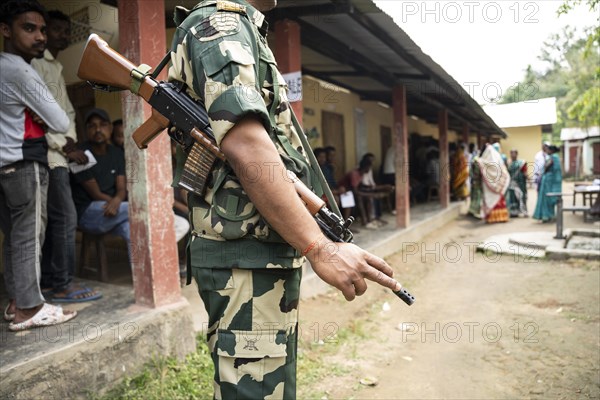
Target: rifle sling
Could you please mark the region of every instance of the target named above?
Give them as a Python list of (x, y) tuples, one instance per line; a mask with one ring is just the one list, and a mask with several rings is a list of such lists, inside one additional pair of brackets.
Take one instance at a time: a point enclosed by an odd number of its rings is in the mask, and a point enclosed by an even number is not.
[[(304, 131), (300, 125), (290, 103), (289, 110), (291, 114), (291, 118), (295, 129), (301, 141), (303, 147), (307, 155), (312, 172), (316, 175), (318, 184), (320, 184), (321, 188), (327, 199), (331, 210), (341, 218), (343, 218), (334, 197), (318, 163), (310, 145), (307, 139)], [(258, 86), (262, 89), (267, 70), (267, 64), (260, 61), (260, 44), (257, 40), (257, 49), (259, 53), (257, 61), (259, 66), (258, 77)], [(275, 106), (278, 102), (279, 96), (279, 83), (274, 72), (272, 76), (273, 81), (274, 99), (271, 105), (270, 114), (271, 120), (274, 120)], [(290, 148), (297, 153), (293, 147), (285, 145), (279, 141), (286, 149)], [(280, 140), (279, 135), (276, 135)]]
[(132, 79), (130, 85), (130, 91), (135, 94), (139, 96), (139, 90), (144, 80), (148, 73), (152, 69), (150, 66), (145, 64), (142, 64), (136, 68), (138, 69), (133, 69), (130, 74)]
[(307, 139), (303, 129), (301, 128), (293, 110), (290, 106), (293, 124), (301, 140), (303, 146), (308, 157), (314, 174), (316, 175), (329, 204), (330, 209), (341, 218), (343, 218), (328, 184), (319, 165)]

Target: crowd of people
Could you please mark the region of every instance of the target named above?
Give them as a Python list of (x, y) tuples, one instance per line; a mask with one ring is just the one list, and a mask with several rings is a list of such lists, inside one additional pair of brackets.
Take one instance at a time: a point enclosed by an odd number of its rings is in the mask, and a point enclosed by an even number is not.
[[(493, 145), (487, 144), (480, 152), (473, 154), (470, 165), (471, 192), (469, 213), (475, 217), (483, 219), (488, 223), (506, 222), (512, 217), (529, 217), (527, 206), (529, 174), (527, 161), (518, 158), (518, 150), (514, 149), (510, 150), (510, 159), (501, 153), (500, 144), (494, 143)], [(546, 142), (536, 156), (531, 177), (538, 193), (536, 205), (532, 217), (543, 222), (551, 222), (555, 217), (556, 197), (549, 197), (548, 193), (560, 193), (562, 189), (562, 173), (558, 154), (559, 148)]]
[[(340, 181), (337, 181), (336, 150), (333, 146), (314, 149), (314, 153), (325, 178), (332, 191), (344, 217), (348, 218), (357, 207), (363, 214), (365, 229), (378, 229), (388, 223), (381, 218), (382, 214), (381, 200), (386, 199), (393, 214), (395, 214), (391, 200), (394, 190), (394, 173), (384, 173), (382, 177), (385, 181), (379, 184), (375, 181), (373, 169), (375, 158), (373, 153), (366, 153), (361, 159), (357, 167), (345, 173)], [(353, 228), (353, 232), (357, 232), (357, 228)]]
[[(449, 145), (450, 163), (448, 168), (440, 166), (439, 149), (432, 144), (420, 147), (410, 172), (410, 202), (418, 202), (431, 200), (427, 193), (438, 193), (440, 179), (449, 179), (451, 199), (458, 200), (470, 199), (469, 214), (488, 223), (506, 222), (511, 218), (531, 216), (535, 219), (549, 223), (555, 216), (556, 198), (546, 194), (561, 191), (562, 183), (562, 173), (558, 156), (559, 148), (545, 141), (536, 157), (533, 165), (520, 158), (517, 149), (510, 150), (510, 158), (503, 154), (499, 143), (487, 144), (479, 151), (472, 142), (468, 147), (462, 143)], [(375, 191), (389, 193), (394, 205), (395, 175), (393, 157), (393, 147), (388, 150), (381, 167), (380, 184), (375, 183), (373, 172), (373, 163), (376, 157), (370, 152), (363, 156), (356, 167), (343, 175), (337, 174), (336, 163), (336, 148), (330, 147), (316, 148), (314, 152), (325, 177), (333, 192), (346, 218), (353, 213), (366, 193), (371, 193)], [(381, 198), (368, 197), (364, 202), (367, 217), (365, 223), (366, 229), (377, 229), (386, 223), (381, 217)], [(538, 193), (535, 211), (531, 214), (527, 211), (528, 187), (532, 182)], [(353, 200), (348, 207), (340, 198), (345, 194), (351, 195)], [(419, 153), (427, 159), (424, 163), (418, 159)], [(338, 183), (337, 176), (343, 176)]]
[[(75, 111), (68, 95), (61, 64), (57, 59), (58, 54), (67, 48), (70, 42), (71, 22), (68, 16), (58, 10), (48, 11), (34, 1), (9, 1), (2, 5), (0, 26), (4, 41), (4, 50), (0, 55), (0, 117), (2, 150), (0, 154), (0, 227), (3, 233), (4, 276), (9, 299), (2, 317), (9, 322), (9, 330), (16, 331), (66, 322), (78, 314), (74, 311), (63, 310), (59, 304), (85, 302), (100, 299), (103, 293), (75, 281), (76, 261), (76, 231), (94, 234), (110, 234), (124, 238), (130, 259), (130, 233), (127, 198), (123, 127), (121, 119), (112, 122), (108, 112), (99, 108), (90, 109), (83, 118), (83, 142), (77, 143)], [(189, 230), (188, 217), (175, 216), (176, 238), (182, 239)], [(188, 204), (176, 193), (177, 200), (173, 210), (183, 215)], [(180, 277), (185, 279), (184, 257), (180, 257)]]

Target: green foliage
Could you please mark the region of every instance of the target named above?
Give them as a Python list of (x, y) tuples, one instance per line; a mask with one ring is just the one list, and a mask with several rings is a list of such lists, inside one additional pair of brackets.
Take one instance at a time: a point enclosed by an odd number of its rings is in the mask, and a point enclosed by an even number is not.
[[(551, 35), (542, 47), (539, 58), (547, 64), (544, 71), (536, 71), (529, 65), (522, 81), (507, 91), (499, 103), (508, 103), (533, 100), (549, 97), (557, 97), (557, 122), (554, 126), (554, 141), (558, 141), (561, 129), (565, 127), (580, 126), (591, 126), (600, 125), (600, 26), (584, 29), (584, 37), (571, 27), (567, 27), (560, 33)], [(559, 9), (559, 15), (566, 14), (574, 8), (585, 3), (591, 12), (599, 13), (600, 0), (566, 0)]]
[[(598, 22), (600, 23), (600, 16), (599, 12), (600, 0), (565, 0), (558, 10), (558, 15), (566, 14), (583, 3), (587, 5), (589, 11), (598, 15)], [(594, 47), (600, 46), (600, 24), (598, 24), (590, 30), (586, 43), (585, 50), (585, 56), (590, 56), (594, 51)], [(596, 56), (598, 53), (596, 48), (596, 50)]]
[[(212, 398), (213, 392), (212, 384), (214, 371), (207, 343), (201, 334), (197, 339), (197, 348), (195, 352), (190, 354), (182, 361), (169, 357), (156, 356), (147, 364), (142, 372), (135, 377), (127, 378), (119, 385), (100, 398), (91, 396), (95, 399), (106, 400), (123, 400), (155, 400), (172, 399), (179, 400), (208, 399)], [(321, 398), (326, 394), (314, 389), (317, 384), (325, 378), (348, 376), (354, 371), (328, 358), (334, 357), (341, 352), (347, 355), (349, 349), (351, 354), (356, 357), (356, 345), (362, 340), (370, 337), (363, 321), (358, 320), (350, 323), (348, 327), (337, 330), (335, 334), (323, 341), (306, 340), (300, 341), (298, 351), (297, 378), (298, 398)]]
[(213, 391), (212, 385), (213, 379), (213, 368), (209, 350), (205, 341), (199, 336), (197, 342), (197, 348), (195, 352), (188, 355), (183, 362), (171, 357), (156, 357), (147, 365), (142, 373), (135, 377), (126, 379), (118, 386), (101, 398), (104, 400), (112, 399), (129, 400), (139, 399), (150, 400), (175, 399), (212, 399)]

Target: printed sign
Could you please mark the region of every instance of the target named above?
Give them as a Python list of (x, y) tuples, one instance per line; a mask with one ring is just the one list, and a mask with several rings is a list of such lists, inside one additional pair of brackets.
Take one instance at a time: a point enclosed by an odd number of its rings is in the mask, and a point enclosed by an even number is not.
[(302, 76), (301, 71), (296, 71), (298, 72), (294, 72), (283, 74), (283, 78), (284, 78), (288, 86), (288, 99), (290, 103), (300, 101), (302, 101)]

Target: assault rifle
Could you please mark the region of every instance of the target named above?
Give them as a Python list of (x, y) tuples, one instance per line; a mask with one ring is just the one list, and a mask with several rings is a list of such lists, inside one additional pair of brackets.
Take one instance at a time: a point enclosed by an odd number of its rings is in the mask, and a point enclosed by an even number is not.
[[(203, 197), (212, 170), (218, 160), (225, 162), (225, 156), (218, 147), (210, 126), (207, 112), (203, 104), (189, 96), (184, 85), (156, 80), (158, 75), (171, 58), (166, 56), (156, 69), (150, 74), (152, 68), (143, 64), (139, 68), (113, 49), (95, 33), (89, 36), (77, 73), (80, 78), (88, 81), (94, 88), (109, 91), (128, 90), (141, 97), (152, 106), (152, 115), (134, 133), (132, 137), (138, 147), (143, 150), (159, 134), (166, 128), (170, 137), (184, 147), (187, 155), (179, 185)], [(288, 171), (288, 176), (293, 183), (297, 193), (325, 235), (335, 242), (352, 242), (353, 235), (349, 228), (353, 221), (352, 216), (345, 221), (339, 216), (327, 208), (325, 202), (308, 188), (293, 172)], [(405, 288), (393, 292), (410, 306), (416, 300)]]

